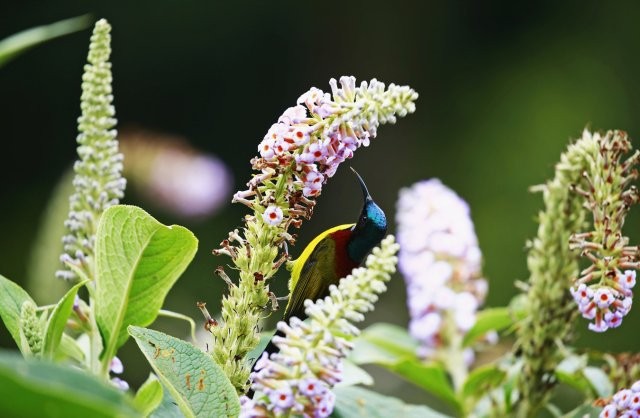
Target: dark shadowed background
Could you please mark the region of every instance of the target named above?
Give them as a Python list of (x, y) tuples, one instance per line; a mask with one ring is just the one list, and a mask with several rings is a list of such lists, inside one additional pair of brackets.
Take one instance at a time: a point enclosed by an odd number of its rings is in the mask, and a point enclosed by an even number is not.
[[(506, 1), (371, 1), (367, 2), (243, 1), (128, 1), (96, 2), (64, 0), (53, 2), (29, 1), (0, 3), (0, 38), (30, 27), (86, 13), (109, 20), (113, 27), (112, 56), (116, 113), (120, 128), (135, 126), (187, 137), (196, 148), (217, 155), (231, 166), (239, 190), (250, 177), (250, 161), (269, 126), (311, 86), (329, 91), (328, 79), (345, 75), (410, 85), (420, 94), (416, 113), (380, 129), (370, 148), (359, 150), (351, 163), (365, 178), (374, 197), (393, 219), (398, 189), (421, 179), (438, 177), (470, 203), (490, 283), (488, 306), (505, 305), (516, 292), (514, 280), (527, 278), (524, 242), (535, 234), (534, 216), (541, 206), (541, 197), (528, 193), (527, 188), (550, 177), (561, 150), (587, 126), (600, 130), (620, 128), (640, 141), (640, 3), (633, 2), (567, 1), (512, 2)], [(0, 97), (2, 132), (0, 191), (0, 273), (20, 283), (27, 273), (30, 251), (53, 187), (75, 158), (76, 120), (79, 114), (80, 79), (87, 52), (89, 29), (37, 46), (0, 69)], [(214, 258), (210, 252), (239, 223), (245, 207), (229, 204), (209, 219), (194, 223), (154, 209), (153, 203), (130, 191), (124, 201), (143, 206), (164, 223), (181, 223), (194, 231), (201, 243), (194, 262), (167, 298), (165, 306), (201, 320), (195, 301), (207, 301), (214, 312), (224, 288), (212, 271), (227, 260)], [(355, 220), (361, 204), (360, 190), (345, 164), (323, 190), (314, 218), (299, 231), (302, 244), (332, 225)], [(579, 344), (617, 351), (638, 350), (640, 314), (636, 308), (620, 327), (603, 336), (586, 333), (586, 321), (581, 321)], [(406, 324), (407, 318), (402, 277), (398, 276), (369, 319)], [(124, 351), (126, 378), (135, 384), (143, 380), (149, 369), (130, 341)], [(184, 324), (164, 321), (157, 326), (177, 335), (187, 334)], [(625, 228), (635, 244), (640, 238), (635, 211)], [(1, 328), (0, 345), (13, 346), (5, 328)], [(273, 285), (284, 296), (286, 278)]]

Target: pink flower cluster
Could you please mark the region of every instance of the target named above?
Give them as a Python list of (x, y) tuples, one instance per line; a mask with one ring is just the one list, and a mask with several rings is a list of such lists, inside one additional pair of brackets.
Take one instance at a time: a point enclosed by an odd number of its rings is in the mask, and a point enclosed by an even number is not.
[[(297, 352), (291, 355), (291, 350), (298, 351), (298, 347), (286, 345), (294, 339), (303, 337), (305, 331), (310, 331), (309, 327), (303, 324), (299, 319), (294, 317), (291, 321), (291, 327), (283, 322), (278, 323), (278, 328), (285, 333), (288, 337), (274, 337), (274, 341), (281, 347), (282, 352), (272, 354), (271, 359), (267, 353), (263, 353), (260, 359), (256, 362), (255, 371), (252, 375), (252, 387), (266, 396), (257, 396), (250, 400), (247, 396), (241, 398), (242, 407), (240, 417), (249, 418), (288, 416), (292, 413), (296, 416), (300, 415), (311, 418), (324, 418), (330, 416), (334, 408), (335, 396), (330, 388), (342, 380), (342, 360), (343, 354), (333, 355), (329, 352), (323, 353), (320, 358), (312, 355), (302, 360)], [(301, 334), (298, 328), (303, 329)], [(333, 341), (332, 336), (327, 337)]]
[(314, 87), (297, 99), (297, 105), (286, 110), (279, 119), (277, 123), (273, 124), (258, 147), (262, 161), (255, 165), (259, 168), (269, 167), (276, 168), (286, 168), (293, 165), (295, 175), (305, 197), (317, 196), (326, 180), (334, 175), (340, 163), (353, 157), (355, 150), (362, 146), (368, 146), (371, 138), (375, 137), (378, 125), (385, 122), (394, 122), (396, 113), (402, 116), (413, 111), (415, 107), (413, 103), (417, 95), (412, 89), (391, 84), (385, 92), (385, 84), (373, 79), (370, 83), (364, 82), (357, 88), (355, 77), (340, 77), (340, 88), (335, 79), (331, 79), (332, 94), (326, 93)]
[(615, 277), (610, 280), (606, 280), (607, 285), (600, 284), (588, 286), (584, 282), (570, 288), (571, 293), (575, 301), (578, 305), (580, 312), (584, 318), (595, 321), (589, 324), (589, 329), (596, 332), (603, 332), (611, 328), (615, 328), (621, 325), (623, 317), (627, 315), (631, 309), (633, 296), (632, 289), (636, 283), (636, 272), (633, 270), (625, 270), (624, 273), (617, 271)]
[(611, 418), (622, 417), (627, 418), (640, 417), (640, 381), (636, 381), (631, 387), (631, 389), (623, 389), (617, 392), (613, 397), (611, 403), (604, 407), (599, 416), (601, 418)]
[[(484, 300), (487, 290), (487, 281), (481, 277), (481, 264), (482, 258), (467, 203), (436, 179), (419, 182), (401, 191), (397, 206), (398, 241), (400, 245), (399, 268), (405, 277), (410, 317), (409, 331), (411, 335), (422, 343), (419, 354), (427, 358), (434, 358), (438, 349), (451, 345), (450, 336), (464, 334), (475, 324), (477, 310)], [(468, 363), (473, 360), (473, 351), (468, 349), (463, 353)]]

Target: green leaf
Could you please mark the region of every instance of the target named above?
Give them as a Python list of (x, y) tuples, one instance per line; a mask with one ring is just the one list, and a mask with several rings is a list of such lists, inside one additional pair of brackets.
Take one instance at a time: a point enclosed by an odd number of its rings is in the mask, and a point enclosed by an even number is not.
[(85, 353), (76, 340), (68, 335), (63, 333), (61, 339), (60, 344), (56, 353), (56, 360), (61, 360), (70, 358), (82, 364), (85, 362)]
[(389, 324), (383, 324), (377, 323), (366, 329), (362, 333), (355, 341), (354, 349), (348, 358), (356, 364), (376, 364), (397, 374), (412, 383), (422, 388), (452, 405), (457, 411), (461, 411), (461, 406), (448, 377), (443, 367), (436, 363), (425, 363), (415, 355), (418, 344), (407, 332), (404, 328)]
[(217, 363), (208, 355), (189, 343), (157, 331), (138, 327), (130, 326), (128, 331), (134, 338), (142, 351), (161, 381), (173, 397), (183, 414), (187, 417), (218, 417), (237, 416), (240, 411), (239, 399), (234, 388), (227, 377)]
[(463, 342), (463, 346), (467, 347), (475, 343), (480, 338), (487, 334), (490, 331), (499, 331), (507, 328), (514, 324), (510, 308), (502, 307), (500, 308), (495, 308), (485, 309), (479, 312), (478, 313), (476, 323), (465, 336)]
[(133, 407), (131, 398), (113, 386), (79, 370), (48, 362), (32, 360), (24, 360), (14, 353), (0, 351), (0, 391), (4, 400), (0, 403), (0, 416), (5, 417), (38, 418), (57, 417), (141, 417)]
[(590, 366), (585, 368), (582, 372), (587, 381), (589, 382), (595, 393), (597, 397), (604, 398), (608, 397), (613, 395), (614, 391), (614, 387), (608, 376), (602, 369), (595, 367)]
[(180, 410), (177, 403), (173, 398), (168, 390), (163, 386), (163, 397), (159, 406), (154, 410), (150, 416), (152, 418), (184, 418), (184, 414)]
[(384, 364), (397, 362), (399, 359), (410, 358), (416, 358), (415, 354), (418, 347), (418, 342), (411, 337), (404, 328), (392, 324), (376, 323), (362, 331), (361, 335), (356, 339), (354, 349), (350, 355), (351, 360), (358, 364), (365, 364), (369, 363)]
[(16, 56), (30, 48), (51, 39), (58, 37), (84, 29), (88, 27), (90, 23), (90, 19), (88, 15), (72, 18), (56, 22), (55, 23), (36, 27), (17, 33), (0, 41), (0, 67), (1, 67)]
[(497, 368), (495, 365), (486, 365), (474, 369), (468, 376), (462, 388), (462, 395), (463, 399), (474, 398), (478, 398), (486, 394), (490, 390), (501, 383), (506, 377), (506, 372)]
[(57, 303), (69, 289), (70, 285), (69, 281), (57, 279), (54, 274), (61, 268), (60, 255), (65, 251), (61, 237), (68, 233), (64, 222), (68, 216), (70, 206), (69, 198), (74, 191), (73, 181), (74, 171), (70, 167), (60, 179), (54, 188), (42, 213), (35, 239), (31, 246), (30, 253), (27, 263), (25, 288), (34, 299), (44, 305)]
[(45, 358), (52, 359), (56, 350), (59, 345), (68, 319), (71, 313), (76, 295), (79, 289), (86, 284), (86, 280), (73, 286), (58, 303), (49, 317), (46, 327), (43, 350), (43, 355)]
[(134, 399), (134, 403), (136, 407), (145, 417), (150, 415), (161, 404), (163, 397), (163, 387), (154, 374), (150, 374), (148, 378), (139, 389), (136, 394)]
[(197, 240), (188, 229), (178, 226), (164, 226), (141, 209), (133, 206), (116, 205), (107, 209), (100, 218), (96, 239), (96, 317), (104, 343), (103, 359), (109, 359), (115, 355), (117, 349), (122, 346), (128, 337), (126, 328), (130, 325), (147, 326), (155, 320), (168, 292), (192, 259), (197, 249)]
[(452, 405), (457, 411), (461, 410), (461, 406), (456, 396), (446, 372), (442, 366), (436, 363), (423, 363), (419, 360), (403, 360), (389, 367), (389, 369), (410, 382), (420, 387)]
[(26, 291), (22, 289), (19, 285), (0, 275), (0, 317), (19, 348), (21, 347), (20, 326), (20, 317), (22, 304), (27, 301), (32, 302), (35, 306), (35, 303)]
[(570, 374), (556, 369), (555, 374), (559, 382), (561, 382), (588, 396), (591, 394), (593, 389), (590, 384), (584, 376), (580, 373)]
[(573, 388), (587, 396), (591, 396), (594, 392), (594, 389), (589, 381), (582, 372), (587, 367), (588, 361), (588, 357), (585, 355), (570, 355), (561, 361), (555, 370), (555, 374), (559, 381)]
[(448, 416), (435, 411), (425, 406), (413, 405), (407, 404), (396, 398), (381, 395), (369, 390), (352, 386), (347, 387), (337, 387), (333, 389), (336, 395), (336, 402), (334, 411), (331, 417), (342, 418), (358, 418), (362, 417), (375, 418), (403, 417), (404, 418), (447, 418)]
[(364, 385), (369, 386), (373, 385), (374, 381), (370, 374), (363, 369), (359, 367), (352, 362), (348, 360), (344, 360), (343, 363), (344, 368), (342, 372), (342, 380), (335, 386), (345, 386)]

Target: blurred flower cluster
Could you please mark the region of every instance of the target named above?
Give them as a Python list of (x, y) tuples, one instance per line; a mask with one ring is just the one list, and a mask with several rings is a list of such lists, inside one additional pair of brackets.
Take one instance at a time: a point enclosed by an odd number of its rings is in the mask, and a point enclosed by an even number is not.
[(640, 151), (637, 151), (626, 160), (620, 160), (632, 149), (626, 133), (619, 131), (610, 131), (603, 135), (585, 130), (583, 136), (596, 142), (600, 148), (591, 162), (589, 169), (582, 174), (582, 181), (571, 188), (586, 199), (586, 206), (593, 214), (593, 231), (573, 234), (570, 239), (570, 247), (579, 251), (592, 264), (581, 272), (571, 288), (571, 293), (583, 317), (594, 321), (588, 325), (591, 331), (603, 332), (610, 328), (618, 327), (631, 308), (633, 294), (632, 290), (636, 283), (636, 270), (639, 266), (638, 257), (639, 250), (637, 246), (629, 246), (629, 238), (621, 234), (627, 212), (640, 198), (636, 186), (630, 186), (630, 182), (639, 176), (635, 167), (640, 159)]
[(124, 130), (120, 135), (120, 147), (125, 157), (124, 173), (135, 189), (148, 198), (150, 202), (178, 216), (190, 218), (201, 218), (212, 214), (230, 199), (233, 182), (231, 173), (227, 166), (215, 156), (198, 151), (189, 145), (185, 139), (165, 134), (159, 134), (142, 130)]
[(243, 397), (241, 417), (274, 417), (296, 415), (308, 417), (327, 417), (333, 412), (335, 396), (329, 389), (342, 380), (343, 359), (352, 348), (351, 338), (360, 332), (351, 322), (363, 321), (365, 312), (372, 310), (379, 294), (386, 290), (385, 284), (395, 270), (397, 259), (395, 255), (398, 249), (393, 237), (388, 235), (367, 259), (365, 268), (354, 269), (353, 273), (340, 281), (339, 286), (330, 286), (330, 296), (314, 302), (307, 300), (305, 306), (309, 321), (304, 322), (294, 316), (289, 323), (278, 322), (278, 328), (285, 336), (274, 336), (273, 341), (280, 350), (269, 357), (266, 353), (258, 360), (252, 378), (252, 388), (257, 392), (253, 399)]
[[(409, 312), (411, 318), (409, 328), (411, 335), (422, 343), (418, 353), (425, 358), (436, 359), (440, 348), (455, 347), (460, 348), (462, 336), (475, 324), (477, 308), (483, 303), (487, 290), (487, 281), (481, 277), (481, 265), (482, 259), (468, 205), (462, 199), (436, 179), (418, 182), (409, 188), (401, 190), (397, 206), (398, 241), (401, 247), (399, 254), (399, 269), (406, 279)], [(473, 351), (467, 348), (464, 352), (464, 360), (468, 365), (473, 359)]]

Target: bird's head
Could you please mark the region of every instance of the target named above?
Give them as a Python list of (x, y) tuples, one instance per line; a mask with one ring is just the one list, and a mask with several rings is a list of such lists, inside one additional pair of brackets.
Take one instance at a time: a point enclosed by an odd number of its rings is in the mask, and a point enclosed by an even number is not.
[(359, 174), (352, 168), (360, 184), (364, 198), (364, 203), (363, 208), (356, 224), (353, 229), (354, 242), (352, 250), (355, 252), (354, 256), (361, 259), (376, 245), (380, 242), (385, 235), (387, 230), (387, 223), (385, 214), (381, 208), (375, 203), (369, 193), (365, 183)]

